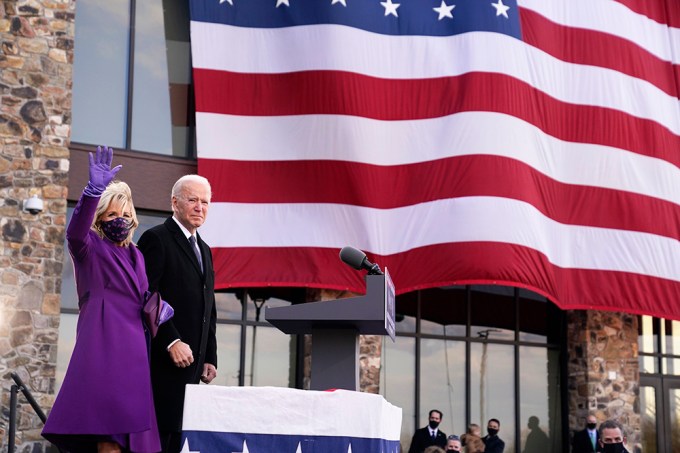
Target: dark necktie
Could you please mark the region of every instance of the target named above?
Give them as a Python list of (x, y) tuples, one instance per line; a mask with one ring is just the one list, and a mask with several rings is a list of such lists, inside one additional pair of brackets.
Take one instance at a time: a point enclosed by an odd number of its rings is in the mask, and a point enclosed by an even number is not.
[(434, 431), (432, 431), (431, 436), (431, 437), (433, 444), (436, 440), (436, 432)]
[(191, 247), (198, 261), (199, 266), (202, 274), (203, 272), (203, 266), (200, 252), (197, 244), (196, 239), (193, 235), (189, 237), (189, 241), (191, 245)]

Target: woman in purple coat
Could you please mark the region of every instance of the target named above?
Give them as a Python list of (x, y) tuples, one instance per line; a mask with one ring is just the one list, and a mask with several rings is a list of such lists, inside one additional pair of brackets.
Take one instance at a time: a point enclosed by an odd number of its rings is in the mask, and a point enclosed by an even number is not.
[(142, 318), (142, 309), (145, 292), (148, 288), (143, 256), (132, 242), (133, 233), (138, 224), (129, 187), (124, 182), (111, 182), (121, 166), (111, 169), (112, 149), (98, 146), (95, 157), (90, 154), (90, 179), (75, 209), (67, 230), (68, 248), (73, 260), (80, 309), (75, 346), (63, 383), (42, 433), (44, 437), (62, 449), (71, 452), (90, 452), (111, 453), (123, 451), (150, 453), (161, 451), (153, 402), (146, 334)]

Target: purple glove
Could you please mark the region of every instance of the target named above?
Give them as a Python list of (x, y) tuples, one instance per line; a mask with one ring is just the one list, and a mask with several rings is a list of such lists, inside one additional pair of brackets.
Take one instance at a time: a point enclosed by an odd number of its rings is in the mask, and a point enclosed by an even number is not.
[(122, 167), (121, 165), (111, 168), (113, 153), (112, 148), (104, 146), (98, 146), (95, 157), (92, 153), (89, 153), (89, 181), (84, 191), (85, 195), (96, 197), (100, 196), (104, 191), (109, 183), (113, 180), (115, 176)]

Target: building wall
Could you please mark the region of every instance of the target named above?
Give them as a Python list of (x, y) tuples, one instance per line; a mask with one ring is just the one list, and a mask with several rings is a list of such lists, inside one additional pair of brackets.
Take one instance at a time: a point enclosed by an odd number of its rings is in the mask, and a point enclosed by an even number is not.
[[(6, 450), (11, 380), (10, 372), (14, 371), (30, 388), (42, 408), (48, 409), (53, 401), (59, 320), (61, 277), (69, 163), (68, 143), (70, 134), (72, 70), (74, 39), (75, 2), (70, 0), (0, 1), (0, 230), (2, 234), (0, 245), (0, 373), (2, 393), (0, 399), (0, 449)], [(40, 438), (42, 422), (19, 393), (17, 451), (39, 453), (47, 446)], [(22, 202), (33, 194), (44, 200), (44, 211), (37, 215), (22, 212)]]
[(627, 430), (629, 444), (634, 445), (640, 442), (639, 378), (638, 346), (638, 316), (629, 314), (594, 311), (569, 311), (568, 316), (567, 338), (568, 358), (568, 389), (569, 427), (571, 432), (584, 429), (586, 415), (594, 412), (599, 422), (609, 419), (614, 419), (622, 423)]

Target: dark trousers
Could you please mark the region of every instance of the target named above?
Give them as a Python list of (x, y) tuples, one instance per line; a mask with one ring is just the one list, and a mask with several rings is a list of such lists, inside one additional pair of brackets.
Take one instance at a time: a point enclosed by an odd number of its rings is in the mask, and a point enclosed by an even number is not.
[(181, 432), (175, 431), (159, 431), (162, 453), (179, 453), (181, 449)]

